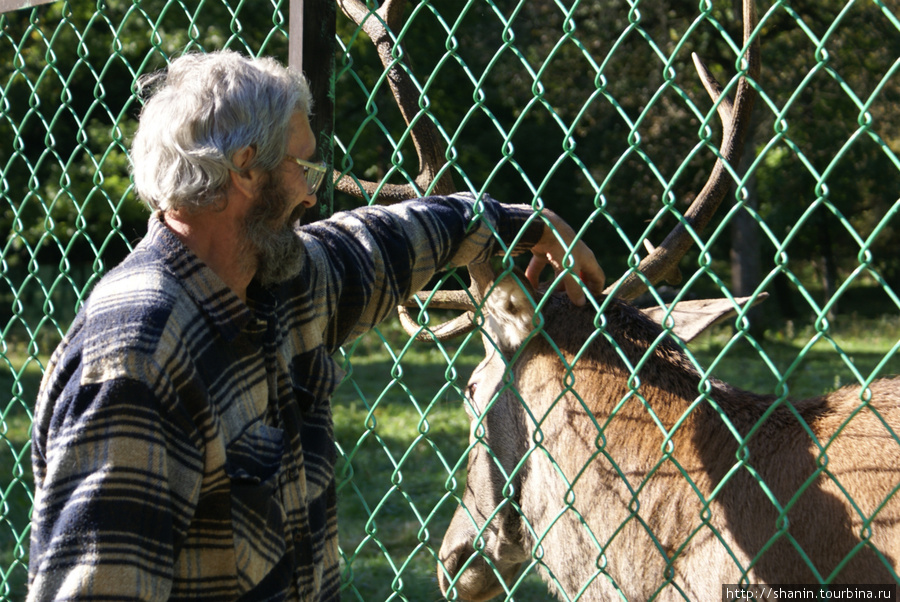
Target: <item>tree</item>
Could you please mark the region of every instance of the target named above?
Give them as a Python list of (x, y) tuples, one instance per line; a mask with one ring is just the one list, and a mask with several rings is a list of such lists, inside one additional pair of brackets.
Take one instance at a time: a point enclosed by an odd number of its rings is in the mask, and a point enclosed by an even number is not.
[[(631, 249), (643, 235), (658, 240), (690, 202), (711, 167), (720, 126), (690, 64), (691, 51), (703, 57), (724, 84), (734, 79), (740, 20), (730, 3), (716, 2), (702, 15), (695, 2), (675, 0), (635, 5), (610, 0), (467, 4), (439, 0), (411, 5), (403, 30), (394, 33), (423, 91), (423, 119), (434, 119), (446, 134), (458, 187), (484, 190), (501, 199), (531, 202), (537, 198), (575, 224), (591, 220), (585, 236), (611, 274), (624, 269)], [(751, 195), (745, 203), (767, 221), (756, 252), (768, 266), (777, 249), (785, 244), (791, 261), (782, 268), (811, 286), (808, 276), (817, 264), (834, 266), (825, 271), (837, 280), (854, 268), (861, 250), (850, 225), (865, 237), (881, 227), (871, 246), (872, 265), (888, 278), (896, 273), (895, 258), (886, 252), (893, 226), (878, 223), (894, 203), (900, 172), (896, 112), (899, 83), (893, 73), (900, 34), (881, 3), (855, 4), (841, 14), (842, 2), (832, 0), (782, 5), (768, 14), (759, 28), (763, 48), (762, 99), (757, 105), (757, 124), (749, 152)], [(339, 71), (337, 134), (347, 147), (338, 152), (339, 164), (399, 182), (417, 171), (413, 153), (381, 79), (383, 71), (364, 36), (345, 23), (341, 31), (345, 46)], [(733, 245), (728, 224), (710, 243), (711, 269), (728, 283), (730, 257), (751, 258), (754, 249)], [(692, 286), (699, 295), (716, 293), (715, 277), (702, 277)], [(861, 130), (858, 124), (861, 107), (877, 89), (867, 113), (872, 122)], [(756, 224), (753, 213), (740, 208), (728, 219)], [(691, 273), (699, 268), (697, 252), (683, 263)], [(700, 141), (701, 121), (709, 124), (709, 140)], [(813, 35), (829, 53), (817, 58)], [(775, 113), (784, 113), (776, 128)]]
[[(163, 0), (147, 0), (131, 3), (105, 3), (59, 2), (29, 10), (19, 10), (0, 15), (0, 45), (5, 49), (0, 67), (0, 102), (3, 118), (0, 122), (0, 166), (3, 176), (0, 228), (8, 233), (3, 245), (3, 275), (8, 283), (23, 283), (17, 290), (10, 285), (9, 296), (18, 299), (14, 312), (44, 309), (64, 323), (70, 318), (76, 302), (103, 271), (117, 263), (145, 230), (148, 212), (132, 193), (127, 155), (141, 104), (136, 85), (139, 76), (164, 67), (168, 59), (181, 53), (228, 47), (247, 53), (264, 53), (286, 58), (286, 37), (276, 35), (284, 18), (274, 5), (269, 12), (242, 2), (235, 9), (225, 3), (202, 3), (193, 9)], [(35, 280), (25, 277), (40, 268), (50, 271)], [(65, 299), (61, 314), (58, 305), (61, 298)], [(55, 298), (57, 307), (45, 305)]]

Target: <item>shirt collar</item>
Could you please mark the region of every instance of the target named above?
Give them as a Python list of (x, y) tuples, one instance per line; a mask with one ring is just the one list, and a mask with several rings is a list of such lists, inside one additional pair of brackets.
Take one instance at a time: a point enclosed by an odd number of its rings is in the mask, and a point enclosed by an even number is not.
[(216, 273), (203, 262), (186, 246), (178, 238), (164, 223), (162, 213), (156, 212), (150, 217), (147, 236), (138, 246), (155, 252), (166, 267), (180, 283), (184, 290), (211, 320), (219, 330), (225, 340), (230, 342), (235, 338), (253, 317), (249, 308), (221, 279)]

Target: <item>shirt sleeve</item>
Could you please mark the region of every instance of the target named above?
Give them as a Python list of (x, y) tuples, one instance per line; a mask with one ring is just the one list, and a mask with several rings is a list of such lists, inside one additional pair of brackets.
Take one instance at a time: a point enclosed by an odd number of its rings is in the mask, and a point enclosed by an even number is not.
[(486, 196), (477, 201), (470, 194), (420, 199), (385, 207), (368, 207), (341, 213), (303, 228), (302, 233), (310, 261), (305, 283), (321, 312), (329, 321), (325, 336), (327, 348), (333, 350), (345, 342), (366, 332), (386, 317), (393, 308), (423, 288), (440, 270), (484, 261), (495, 255), (507, 253), (513, 255), (531, 248), (540, 239), (544, 226), (529, 206), (502, 204)]
[(174, 456), (198, 470), (199, 456), (172, 452), (189, 448), (186, 438), (174, 433), (171, 409), (162, 407), (148, 386), (132, 378), (116, 378), (94, 383), (83, 383), (78, 354), (63, 355), (37, 404), (34, 426), (32, 455), (37, 486), (32, 521), (29, 600), (86, 599), (144, 600), (167, 599), (172, 589), (174, 560), (188, 525), (193, 506), (190, 499), (197, 482), (173, 482), (172, 473), (187, 475), (192, 470), (174, 470)]

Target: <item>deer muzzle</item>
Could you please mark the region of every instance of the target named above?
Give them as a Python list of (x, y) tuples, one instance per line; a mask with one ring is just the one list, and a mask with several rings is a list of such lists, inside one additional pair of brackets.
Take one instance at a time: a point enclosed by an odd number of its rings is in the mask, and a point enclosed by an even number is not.
[(485, 541), (482, 551), (476, 551), (474, 543), (478, 535), (467, 512), (461, 506), (456, 512), (446, 533), (439, 553), (438, 578), (441, 590), (447, 598), (468, 602), (478, 602), (488, 600), (504, 592), (501, 578), (508, 586), (512, 583), (518, 573), (522, 563), (505, 558), (505, 554), (493, 552), (502, 552), (503, 544), (496, 530), (489, 527), (481, 536)]
[(513, 583), (526, 559), (518, 544), (505, 538), (503, 529), (496, 529), (492, 523), (479, 535), (484, 544), (477, 552), (475, 548), (475, 541), (479, 536), (465, 507), (461, 506), (456, 511), (444, 537), (444, 541), (438, 554), (438, 581), (445, 596), (449, 599), (463, 600), (467, 602), (481, 602), (503, 593), (503, 581), (507, 586)]

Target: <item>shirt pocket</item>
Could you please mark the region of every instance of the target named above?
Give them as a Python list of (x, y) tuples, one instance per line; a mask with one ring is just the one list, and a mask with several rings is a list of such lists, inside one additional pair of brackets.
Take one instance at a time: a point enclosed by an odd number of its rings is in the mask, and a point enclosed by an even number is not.
[(285, 555), (288, 548), (286, 537), (286, 518), (277, 486), (285, 450), (284, 432), (280, 429), (257, 423), (228, 446), (225, 470), (230, 480), (231, 492), (231, 511), (236, 572), (240, 589), (245, 592), (261, 582), (276, 566)]

